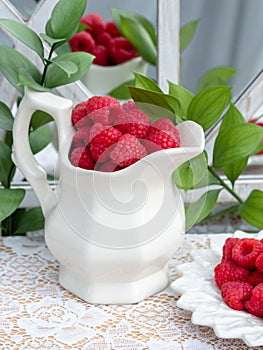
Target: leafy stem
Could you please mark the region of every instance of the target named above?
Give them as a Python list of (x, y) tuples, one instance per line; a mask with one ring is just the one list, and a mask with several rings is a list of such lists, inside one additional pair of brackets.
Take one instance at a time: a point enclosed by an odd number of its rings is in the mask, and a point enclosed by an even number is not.
[(241, 205), (237, 204), (232, 206), (217, 212), (213, 214), (206, 217), (205, 220), (205, 221), (210, 220), (212, 220), (222, 216), (223, 215), (230, 214), (228, 213), (236, 212), (240, 206)]
[(222, 187), (228, 191), (240, 204), (243, 204), (244, 202), (237, 193), (228, 186), (214, 170), (211, 166), (208, 166), (208, 169), (212, 175), (216, 178)]
[(54, 51), (55, 45), (52, 45), (49, 53), (48, 58), (45, 62), (44, 64), (44, 68), (41, 81), (41, 85), (44, 86), (45, 79), (47, 71), (47, 69), (50, 63), (51, 63), (50, 61), (52, 57), (52, 55)]

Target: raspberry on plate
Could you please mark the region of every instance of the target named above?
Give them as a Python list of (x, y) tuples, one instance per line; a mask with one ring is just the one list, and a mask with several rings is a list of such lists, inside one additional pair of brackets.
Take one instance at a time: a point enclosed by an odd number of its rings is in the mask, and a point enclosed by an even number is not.
[(90, 33), (86, 32), (87, 31), (84, 31), (77, 33), (69, 40), (69, 44), (71, 48), (71, 51), (74, 52), (83, 51), (92, 54), (94, 54), (95, 44), (95, 42), (93, 38)]
[(115, 120), (115, 127), (119, 129), (123, 135), (127, 133), (135, 136), (138, 138), (144, 138), (146, 134), (149, 127), (150, 123), (148, 116), (142, 111), (138, 109), (133, 108), (129, 110), (125, 109), (122, 109), (122, 110), (118, 115)]
[(255, 262), (259, 254), (263, 253), (263, 243), (260, 241), (256, 239), (252, 238), (241, 238), (235, 245), (232, 250), (232, 257), (234, 261), (235, 262), (239, 265), (249, 269), (255, 268)]
[(94, 168), (94, 161), (91, 156), (89, 149), (88, 149), (84, 147), (80, 147), (73, 149), (73, 150), (70, 155), (70, 161), (72, 165), (78, 167), (89, 170), (93, 170)]
[(224, 244), (223, 249), (222, 262), (225, 261), (233, 261), (232, 254), (232, 250), (235, 245), (239, 240), (239, 238), (235, 238), (229, 237), (231, 238), (227, 238)]
[(239, 310), (244, 310), (245, 308), (245, 301), (249, 300), (252, 294), (253, 287), (248, 283), (244, 282), (238, 282), (232, 281), (234, 282), (227, 282), (222, 285), (221, 289), (221, 293), (222, 297), (228, 306), (229, 305), (232, 309)]
[(262, 253), (261, 254), (260, 253), (256, 259), (255, 264), (255, 265), (258, 271), (262, 272), (263, 274), (263, 253)]
[(245, 302), (245, 306), (249, 313), (262, 318), (263, 316), (263, 283), (261, 283), (255, 287), (252, 292), (252, 296), (251, 296), (250, 300), (249, 300)]
[(143, 146), (135, 136), (130, 134), (126, 134), (121, 136), (119, 140), (113, 150), (110, 154), (110, 159), (114, 162), (121, 167), (126, 167), (136, 162), (148, 154)]
[(87, 27), (86, 31), (90, 32), (94, 38), (95, 37), (98, 36), (101, 32), (105, 31), (105, 23), (103, 17), (96, 13), (89, 13), (81, 18), (80, 22), (86, 25)]
[(246, 282), (249, 274), (249, 272), (247, 269), (240, 266), (231, 261), (225, 261), (227, 262), (222, 262), (217, 265), (214, 270), (214, 275), (215, 281), (219, 288), (221, 288), (224, 283), (229, 282)]
[(257, 270), (255, 270), (251, 272), (248, 277), (247, 280), (248, 283), (255, 286), (256, 285), (261, 284), (259, 283), (263, 283), (263, 273)]
[(114, 64), (120, 64), (132, 59), (133, 58), (138, 57), (138, 53), (134, 47), (126, 38), (122, 37), (116, 37), (111, 39), (111, 40), (108, 44), (108, 50), (110, 59), (111, 59)]

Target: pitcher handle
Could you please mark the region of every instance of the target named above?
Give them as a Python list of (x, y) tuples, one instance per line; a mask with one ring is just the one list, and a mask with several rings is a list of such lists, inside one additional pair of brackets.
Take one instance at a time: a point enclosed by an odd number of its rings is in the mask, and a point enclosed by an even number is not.
[(14, 162), (28, 180), (39, 200), (44, 216), (46, 216), (48, 212), (56, 203), (55, 193), (48, 184), (46, 172), (35, 159), (31, 150), (29, 142), (29, 128), (32, 115), (36, 110), (41, 110), (51, 115), (54, 119), (57, 125), (58, 133), (59, 145), (61, 145), (69, 133), (72, 127), (70, 118), (73, 104), (70, 100), (52, 94), (48, 92), (38, 92), (25, 88), (25, 94), (20, 104), (14, 121), (13, 132), (13, 152), (12, 157)]

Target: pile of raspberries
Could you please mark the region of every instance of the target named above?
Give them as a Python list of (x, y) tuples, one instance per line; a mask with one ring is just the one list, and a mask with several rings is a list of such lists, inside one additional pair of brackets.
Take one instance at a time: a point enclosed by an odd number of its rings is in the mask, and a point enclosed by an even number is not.
[(254, 238), (228, 238), (223, 247), (223, 253), (221, 262), (214, 268), (214, 278), (217, 285), (221, 290), (222, 297), (228, 306), (236, 310), (245, 310), (254, 315), (263, 318), (263, 240), (258, 240)]
[(77, 33), (68, 41), (72, 52), (81, 51), (89, 53), (95, 56), (93, 63), (102, 66), (107, 66), (118, 65), (138, 56), (139, 56), (133, 45), (125, 38), (121, 36), (114, 22), (105, 22), (103, 18), (98, 14), (94, 13), (91, 13), (81, 18), (80, 22), (87, 26), (85, 30)]
[(137, 108), (136, 104), (131, 100), (120, 105), (119, 101), (112, 97), (108, 96), (94, 96), (86, 101), (80, 103), (73, 109), (72, 116), (72, 121), (75, 131), (72, 141), (69, 154), (69, 158), (72, 165), (78, 167), (89, 170), (96, 170), (106, 172), (113, 172), (127, 167), (149, 154), (159, 150), (171, 148), (180, 147), (180, 138), (178, 130), (172, 122), (166, 118), (160, 118), (151, 124), (147, 115), (141, 110)]

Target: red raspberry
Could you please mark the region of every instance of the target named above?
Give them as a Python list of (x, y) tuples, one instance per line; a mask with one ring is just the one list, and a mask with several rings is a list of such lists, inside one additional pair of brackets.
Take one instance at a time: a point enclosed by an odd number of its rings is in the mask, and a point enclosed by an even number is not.
[(113, 150), (110, 154), (110, 159), (114, 162), (121, 167), (126, 167), (136, 162), (148, 154), (143, 146), (135, 136), (130, 134), (126, 134), (121, 136), (118, 142)]
[(95, 56), (95, 60), (94, 58), (93, 63), (102, 66), (107, 66), (108, 64), (108, 53), (106, 47), (102, 45), (96, 45), (94, 49), (93, 54)]
[(96, 167), (95, 169), (99, 171), (106, 172), (112, 172), (117, 171), (121, 169), (121, 167), (117, 166), (113, 161), (109, 160), (103, 163), (98, 163), (97, 162)]
[(137, 106), (134, 101), (130, 101), (132, 100), (128, 101), (124, 103), (123, 102), (122, 109), (125, 111), (130, 112), (132, 110), (138, 110)]
[(255, 268), (255, 262), (257, 258), (260, 253), (263, 253), (263, 243), (260, 241), (256, 239), (252, 238), (241, 238), (235, 245), (232, 250), (232, 255), (233, 261), (237, 263), (238, 265), (251, 269), (251, 268)]
[(103, 162), (109, 158), (109, 152), (105, 152), (108, 148), (114, 144), (119, 140), (121, 136), (121, 132), (117, 129), (111, 126), (104, 127), (103, 125), (99, 123), (95, 123), (93, 127), (91, 128), (90, 133), (90, 149), (92, 157), (95, 161)]
[(105, 31), (105, 23), (103, 17), (96, 13), (91, 13), (84, 16), (82, 17), (80, 21), (82, 23), (86, 25), (87, 27), (86, 31), (90, 32), (94, 38), (100, 34), (101, 32)]
[(245, 306), (249, 313), (262, 318), (263, 316), (263, 283), (261, 283), (255, 287), (252, 292), (252, 296), (251, 296), (250, 300), (249, 300), (245, 302)]
[(263, 253), (259, 254), (257, 258), (256, 257), (255, 265), (258, 271), (263, 272)]
[(233, 261), (232, 256), (232, 250), (235, 245), (239, 240), (239, 238), (227, 238), (223, 247), (223, 251), (222, 262), (227, 261)]
[(215, 281), (220, 289), (222, 285), (227, 282), (234, 282), (232, 281), (240, 282), (246, 282), (249, 272), (248, 270), (242, 267), (237, 265), (233, 262), (232, 261), (228, 261), (226, 262), (222, 262), (217, 265), (214, 270), (214, 273)]
[(94, 168), (94, 162), (91, 156), (90, 152), (87, 148), (83, 147), (78, 147), (73, 150), (70, 155), (70, 161), (73, 166), (79, 167), (84, 169), (93, 170)]
[(128, 111), (127, 109), (122, 110), (118, 115), (115, 120), (115, 127), (117, 128), (124, 134), (128, 133), (137, 137), (138, 138), (144, 138), (146, 134), (149, 127), (150, 122), (148, 117), (145, 113), (138, 109), (133, 108)]
[(257, 270), (253, 270), (255, 271), (252, 271), (249, 275), (247, 279), (247, 282), (252, 285), (257, 285), (261, 283), (263, 283), (263, 273)]
[(76, 105), (72, 113), (72, 123), (77, 127), (87, 126), (88, 123), (87, 120), (84, 120), (87, 115), (87, 111), (86, 106), (87, 102), (85, 101)]
[(112, 97), (108, 96), (94, 96), (92, 97), (87, 100), (86, 105), (87, 114), (89, 114), (95, 111), (96, 110), (106, 107), (116, 106), (119, 107), (120, 105), (119, 101), (116, 99)]
[(120, 35), (119, 31), (115, 23), (111, 21), (108, 22), (106, 22), (105, 29), (106, 32), (110, 34), (112, 38), (115, 37), (121, 36)]
[(244, 310), (245, 306), (244, 307), (245, 301), (249, 300), (252, 294), (253, 287), (248, 283), (244, 282), (238, 282), (232, 281), (234, 282), (227, 282), (222, 285), (221, 290), (221, 294), (223, 298), (227, 305), (233, 309), (238, 310)]
[(179, 133), (176, 127), (175, 126), (169, 119), (165, 118), (160, 118), (151, 125), (148, 131), (146, 138), (147, 140), (152, 142), (156, 144), (162, 148), (160, 149), (166, 149), (171, 148), (180, 147), (180, 138)]
[(158, 145), (163, 149), (167, 149), (172, 148), (179, 147), (180, 145), (178, 141), (178, 140), (173, 139), (168, 133), (161, 131), (159, 131), (146, 137), (147, 140), (152, 142)]
[(102, 32), (96, 39), (96, 43), (100, 45), (102, 45), (106, 47), (107, 47), (107, 46), (110, 41), (112, 37), (111, 36), (108, 32), (104, 31), (106, 32)]
[(110, 58), (114, 64), (120, 64), (138, 56), (138, 54), (136, 50), (133, 46), (126, 38), (122, 37), (115, 37), (117, 38), (112, 38), (108, 45), (108, 50)]
[(89, 142), (90, 128), (88, 127), (83, 127), (79, 129), (78, 129), (73, 137), (73, 140), (74, 148), (79, 147), (85, 147), (87, 146)]
[(69, 44), (71, 48), (71, 51), (75, 52), (80, 51), (88, 52), (89, 53), (93, 54), (95, 47), (95, 42), (90, 33), (86, 32), (87, 31), (84, 31), (77, 33), (69, 40)]

